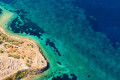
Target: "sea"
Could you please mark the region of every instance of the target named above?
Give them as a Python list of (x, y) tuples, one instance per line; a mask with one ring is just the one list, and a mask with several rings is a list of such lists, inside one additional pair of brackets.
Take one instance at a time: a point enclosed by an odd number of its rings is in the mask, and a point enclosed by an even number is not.
[(6, 31), (11, 34), (19, 35), (20, 36), (27, 37), (37, 42), (40, 47), (41, 48), (46, 59), (48, 59), (48, 65), (46, 71), (38, 76), (34, 78), (31, 78), (31, 80), (120, 80), (120, 25), (120, 1), (118, 0), (0, 0), (0, 5), (7, 9), (8, 10), (19, 15), (15, 19), (10, 21), (8, 27), (6, 27)]

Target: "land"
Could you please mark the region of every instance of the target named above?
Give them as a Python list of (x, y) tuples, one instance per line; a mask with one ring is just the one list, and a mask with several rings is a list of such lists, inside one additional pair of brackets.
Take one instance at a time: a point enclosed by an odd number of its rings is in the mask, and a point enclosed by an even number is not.
[(47, 61), (43, 55), (42, 51), (39, 47), (36, 42), (30, 39), (24, 37), (20, 37), (13, 35), (8, 34), (5, 30), (5, 27), (9, 26), (8, 25), (9, 20), (14, 16), (14, 14), (6, 10), (1, 7), (0, 8), (1, 9), (3, 10), (0, 15), (0, 80), (18, 80), (22, 78), (27, 77), (31, 75), (36, 75), (41, 73), (45, 71), (44, 70), (47, 66)]

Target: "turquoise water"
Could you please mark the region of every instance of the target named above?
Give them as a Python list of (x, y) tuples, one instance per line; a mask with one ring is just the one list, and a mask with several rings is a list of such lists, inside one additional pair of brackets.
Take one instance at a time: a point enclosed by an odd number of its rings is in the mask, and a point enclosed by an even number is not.
[[(47, 59), (48, 57), (49, 65), (49, 69), (39, 76), (38, 76), (32, 80), (120, 80), (119, 76), (120, 74), (120, 60), (119, 56), (120, 48), (118, 47), (115, 49), (112, 45), (112, 43), (108, 37), (104, 34), (96, 31), (91, 28), (90, 22), (87, 18), (89, 15), (85, 14), (85, 10), (72, 4), (72, 0), (60, 0), (62, 1), (54, 0), (26, 0), (22, 1), (18, 0), (14, 0), (7, 2), (7, 0), (3, 0), (0, 4), (10, 11), (15, 12), (19, 15), (15, 20), (13, 20), (6, 30), (13, 34), (17, 34), (22, 36), (26, 36), (38, 42), (38, 43), (44, 54)], [(92, 20), (93, 19), (95, 18), (93, 16), (89, 16)]]

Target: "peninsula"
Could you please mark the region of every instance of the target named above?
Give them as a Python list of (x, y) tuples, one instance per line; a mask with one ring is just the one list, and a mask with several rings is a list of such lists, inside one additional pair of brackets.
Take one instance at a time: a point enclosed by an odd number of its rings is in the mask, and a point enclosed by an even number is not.
[(34, 76), (39, 74), (43, 72), (44, 72), (44, 70), (47, 66), (47, 61), (43, 55), (42, 51), (39, 47), (36, 42), (32, 40), (27, 38), (14, 35), (10, 34), (7, 33), (5, 29), (5, 27), (7, 27), (9, 22), (12, 17), (14, 17), (14, 13), (10, 12), (7, 10), (1, 7), (0, 8), (0, 80), (18, 80), (23, 79), (30, 76)]

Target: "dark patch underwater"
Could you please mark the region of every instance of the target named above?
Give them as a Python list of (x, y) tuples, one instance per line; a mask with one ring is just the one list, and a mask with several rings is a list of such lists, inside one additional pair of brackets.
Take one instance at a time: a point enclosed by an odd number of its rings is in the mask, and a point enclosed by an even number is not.
[(51, 79), (54, 80), (77, 80), (77, 76), (76, 78), (75, 74), (71, 74), (71, 77), (73, 78), (69, 78), (69, 75), (65, 74), (62, 75), (64, 76), (58, 76)]

